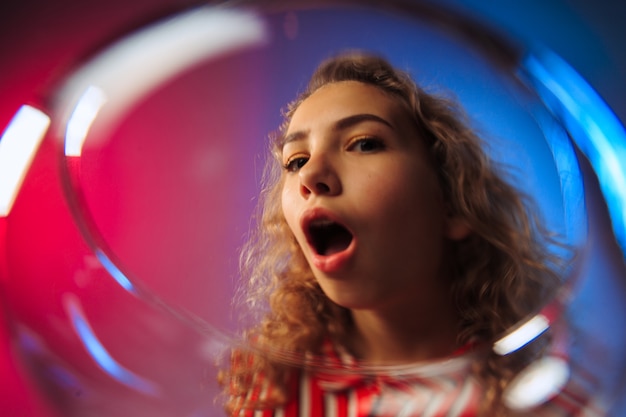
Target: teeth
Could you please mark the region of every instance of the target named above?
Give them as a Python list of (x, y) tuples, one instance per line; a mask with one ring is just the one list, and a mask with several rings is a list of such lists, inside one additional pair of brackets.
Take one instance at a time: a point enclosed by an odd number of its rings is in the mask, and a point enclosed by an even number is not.
[(329, 226), (335, 223), (334, 221), (326, 219), (317, 219), (311, 222), (311, 226), (318, 227), (324, 227)]

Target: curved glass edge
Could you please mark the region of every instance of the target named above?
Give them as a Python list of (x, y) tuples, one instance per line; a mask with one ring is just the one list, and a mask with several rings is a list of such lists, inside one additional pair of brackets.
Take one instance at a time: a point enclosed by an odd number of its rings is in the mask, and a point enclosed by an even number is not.
[[(546, 48), (536, 47), (521, 60), (517, 76), (536, 91), (548, 109), (564, 126), (579, 149), (589, 161), (595, 172), (609, 212), (615, 237), (624, 257), (626, 257), (626, 131), (617, 117), (597, 93), (577, 71), (555, 53)], [(575, 196), (583, 191), (572, 190)]]
[[(125, 109), (129, 108), (157, 85), (172, 78), (189, 67), (202, 61), (239, 48), (266, 42), (266, 29), (256, 15), (240, 9), (205, 6), (194, 9), (154, 23), (129, 34), (114, 43), (76, 71), (63, 85), (57, 97), (57, 107), (64, 110), (61, 118), (66, 121), (66, 131), (58, 133), (65, 145), (65, 154), (69, 157), (80, 156), (84, 142), (96, 117), (114, 122)], [(148, 73), (144, 70), (147, 65), (152, 69)]]
[[(103, 119), (110, 123), (115, 123), (121, 114), (159, 84), (173, 78), (185, 69), (203, 61), (240, 48), (266, 42), (266, 29), (257, 15), (246, 10), (206, 5), (173, 15), (167, 19), (157, 21), (124, 36), (102, 51), (85, 64), (75, 69), (60, 86), (54, 102), (55, 116), (63, 120), (53, 134), (63, 145), (60, 155), (60, 174), (63, 184), (63, 193), (73, 217), (85, 240), (101, 265), (121, 288), (127, 292), (176, 317), (202, 334), (209, 334), (222, 340), (229, 338), (185, 308), (169, 305), (151, 291), (122, 267), (98, 233), (93, 233), (97, 228), (90, 214), (80, 208), (85, 198), (78, 184), (80, 176), (80, 161), (83, 145), (96, 118)], [(147, 64), (152, 69), (147, 76), (141, 71)], [(132, 85), (119, 80), (141, 80)]]
[[(220, 333), (184, 309), (170, 307), (131, 276), (120, 269), (114, 257), (109, 256), (106, 245), (90, 233), (94, 228), (93, 221), (90, 216), (77, 208), (84, 197), (75, 184), (79, 168), (76, 159), (80, 159), (82, 143), (89, 129), (91, 121), (105, 101), (125, 102), (134, 100), (141, 92), (116, 90), (116, 94), (110, 96), (116, 100), (101, 100), (95, 107), (96, 111), (83, 126), (79, 135), (73, 135), (70, 128), (77, 110), (81, 108), (81, 99), (71, 107), (72, 100), (60, 101), (61, 108), (73, 108), (72, 115), (67, 120), (68, 128), (65, 134), (59, 132), (59, 138), (65, 142), (64, 164), (62, 173), (73, 187), (64, 187), (65, 194), (74, 212), (74, 218), (82, 220), (78, 226), (83, 230), (83, 234), (94, 250), (99, 261), (120, 286), (135, 296), (149, 300), (188, 322), (192, 322), (201, 332)], [(580, 83), (579, 89), (588, 96), (596, 98), (599, 103), (596, 108), (610, 112), (604, 103), (576, 72), (558, 57), (546, 50), (543, 55), (529, 54), (519, 62), (518, 76), (539, 95), (548, 110), (572, 132), (578, 146), (584, 150), (595, 144), (588, 137), (593, 133), (580, 127), (582, 118), (580, 114), (587, 115), (587, 108), (577, 109), (567, 106), (573, 99), (563, 95), (569, 92), (567, 87), (562, 87), (560, 83), (564, 79), (570, 83)], [(563, 194), (568, 196), (568, 201), (564, 201), (565, 216), (568, 220), (566, 234), (570, 241), (580, 242), (583, 233), (571, 219), (585, 218), (584, 194), (575, 152), (566, 133), (551, 134), (545, 137), (552, 151), (560, 175)], [(91, 91), (95, 84), (107, 85), (113, 67), (109, 64), (104, 65), (108, 52), (105, 51), (101, 57), (88, 65), (88, 69), (81, 69), (66, 83), (65, 95), (69, 97), (68, 91), (77, 92)], [(534, 114), (543, 130), (551, 119), (544, 110)], [(129, 41), (136, 39), (131, 36), (130, 40), (122, 39), (114, 48), (135, 48), (135, 44)], [(215, 52), (202, 50), (194, 55), (193, 61)], [(151, 30), (171, 29), (172, 21), (168, 21), (166, 26), (154, 25)], [(169, 77), (183, 67), (177, 67), (161, 77)], [(213, 18), (214, 8), (208, 7), (204, 11)], [(598, 119), (594, 112), (586, 118), (593, 122)], [(614, 115), (613, 117), (623, 137), (625, 133)], [(622, 247), (626, 247), (626, 234), (622, 233)], [(134, 62), (142, 61), (143, 55), (136, 55)], [(142, 92), (158, 81), (152, 80), (152, 84), (146, 84)], [(560, 74), (565, 71), (572, 73), (568, 78)], [(601, 165), (603, 156), (601, 153), (597, 159)], [(179, 41), (184, 44), (189, 39), (185, 38)], [(154, 59), (161, 59), (162, 55), (155, 55)], [(622, 230), (626, 218), (622, 216)], [(626, 193), (621, 200), (626, 203)], [(599, 127), (599, 123), (587, 123)], [(256, 17), (255, 22), (260, 25), (260, 21)], [(606, 136), (600, 128), (596, 129)], [(80, 137), (75, 142), (74, 136)], [(587, 146), (580, 145), (586, 141)], [(626, 183), (623, 174), (621, 179)], [(244, 15), (248, 18), (254, 15)]]
[[(530, 54), (521, 61), (521, 75), (528, 80), (540, 96), (549, 110), (564, 124), (579, 148), (590, 161), (599, 180), (612, 219), (614, 232), (623, 253), (626, 254), (626, 168), (626, 134), (620, 122), (598, 95), (577, 72), (559, 57), (550, 51), (542, 50), (541, 53)], [(103, 252), (98, 251), (98, 258), (117, 282), (128, 291), (135, 293), (135, 289), (130, 281)], [(567, 138), (559, 137), (557, 141), (551, 143), (555, 155), (566, 152), (567, 156), (555, 161), (560, 171), (569, 167), (560, 164), (575, 163), (576, 158), (570, 159), (574, 149), (562, 145)], [(583, 198), (584, 193), (579, 182), (562, 179), (563, 192)], [(89, 328), (81, 324), (79, 310), (74, 309), (76, 326), (82, 329), (86, 339), (90, 340)], [(204, 323), (197, 324), (206, 331)], [(576, 207), (566, 207), (567, 211)], [(148, 386), (145, 391), (150, 391)]]

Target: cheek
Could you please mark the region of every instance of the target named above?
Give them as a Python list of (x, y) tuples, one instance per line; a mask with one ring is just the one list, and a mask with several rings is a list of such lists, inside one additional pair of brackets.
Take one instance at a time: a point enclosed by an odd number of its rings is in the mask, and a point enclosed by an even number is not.
[(435, 179), (420, 172), (416, 173), (412, 172), (399, 177), (400, 181), (391, 181), (381, 187), (377, 187), (378, 201), (383, 205), (387, 205), (386, 210), (391, 222), (407, 223), (407, 227), (413, 227), (426, 232), (434, 232), (440, 230), (443, 226), (446, 210), (442, 194)]
[(293, 190), (286, 186), (283, 186), (281, 197), (281, 202), (282, 212), (285, 219), (291, 231), (295, 234), (295, 228), (297, 225), (297, 221), (295, 200)]

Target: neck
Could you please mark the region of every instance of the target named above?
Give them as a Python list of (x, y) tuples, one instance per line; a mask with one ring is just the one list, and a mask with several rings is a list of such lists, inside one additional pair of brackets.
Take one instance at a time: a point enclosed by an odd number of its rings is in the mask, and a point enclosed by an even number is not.
[(389, 311), (371, 310), (352, 310), (354, 326), (348, 346), (359, 359), (374, 364), (403, 364), (443, 358), (452, 354), (459, 347), (457, 342), (458, 328), (458, 318), (453, 308), (443, 309), (441, 303), (434, 308), (427, 308), (417, 305), (411, 305), (403, 309), (394, 308)]

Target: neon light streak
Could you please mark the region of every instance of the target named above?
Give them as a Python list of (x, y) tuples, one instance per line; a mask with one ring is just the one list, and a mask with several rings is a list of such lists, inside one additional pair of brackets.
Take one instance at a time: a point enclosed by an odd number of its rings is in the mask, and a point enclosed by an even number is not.
[(98, 113), (106, 101), (106, 97), (103, 91), (98, 88), (93, 86), (89, 86), (80, 98), (73, 111), (68, 121), (67, 125), (65, 141), (65, 156), (80, 156), (82, 152), (82, 148), (87, 136), (88, 132)]
[(135, 288), (132, 283), (119, 268), (117, 268), (113, 262), (100, 250), (96, 248), (95, 255), (102, 265), (107, 271), (115, 280), (118, 284), (122, 286), (125, 290), (132, 293), (136, 293)]
[(89, 354), (101, 369), (116, 380), (125, 385), (136, 390), (149, 395), (156, 396), (158, 392), (157, 386), (152, 382), (141, 377), (119, 364), (110, 354), (98, 338), (86, 318), (77, 298), (70, 294), (65, 297), (65, 305), (75, 331)]
[(616, 116), (593, 89), (578, 73), (559, 57), (549, 51), (545, 50), (528, 56), (522, 63), (520, 76), (532, 85), (550, 110), (564, 125), (579, 148), (589, 160), (596, 174), (608, 208), (613, 225), (613, 230), (622, 251), (626, 256), (626, 131)]
[(549, 328), (549, 321), (543, 314), (538, 314), (529, 320), (520, 327), (494, 343), (493, 350), (500, 355), (506, 355), (519, 349), (535, 339)]
[(0, 217), (6, 217), (10, 212), (18, 192), (35, 155), (46, 133), (50, 123), (50, 118), (39, 110), (24, 104), (16, 113), (0, 139)]

